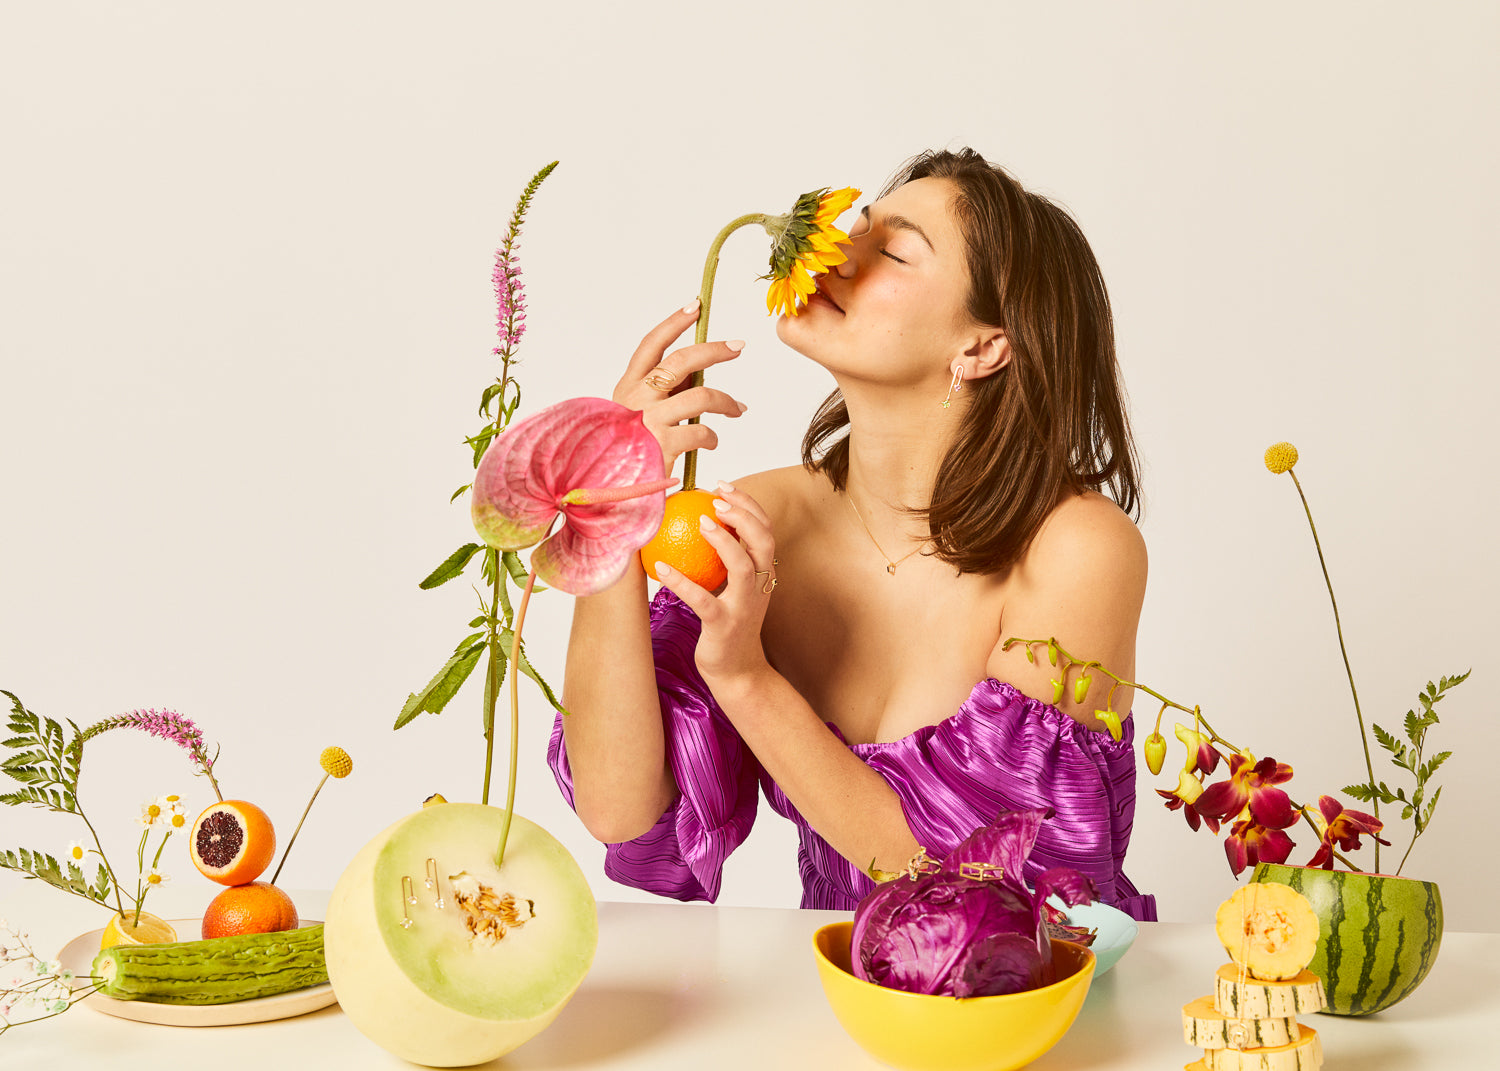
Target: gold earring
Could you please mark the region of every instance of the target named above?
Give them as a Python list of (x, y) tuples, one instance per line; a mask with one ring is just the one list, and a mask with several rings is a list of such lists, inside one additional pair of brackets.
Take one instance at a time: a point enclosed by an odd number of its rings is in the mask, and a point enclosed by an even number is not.
[(954, 375), (949, 387), (948, 393), (940, 405), (945, 409), (950, 407), (950, 401), (951, 397), (954, 392), (962, 389), (964, 372), (962, 364), (954, 369)]

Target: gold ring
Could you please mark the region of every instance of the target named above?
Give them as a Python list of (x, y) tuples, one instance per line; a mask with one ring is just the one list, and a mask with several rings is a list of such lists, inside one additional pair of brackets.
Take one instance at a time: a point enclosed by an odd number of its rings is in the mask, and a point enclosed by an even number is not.
[(656, 390), (669, 393), (673, 388), (678, 378), (677, 374), (664, 366), (659, 365), (643, 379), (645, 384)]
[(779, 582), (778, 578), (771, 577), (769, 581), (768, 585), (761, 588), (761, 592), (765, 594), (770, 594), (776, 587)]
[(772, 575), (769, 570), (759, 570), (754, 572), (754, 577), (758, 580), (762, 575), (768, 578)]

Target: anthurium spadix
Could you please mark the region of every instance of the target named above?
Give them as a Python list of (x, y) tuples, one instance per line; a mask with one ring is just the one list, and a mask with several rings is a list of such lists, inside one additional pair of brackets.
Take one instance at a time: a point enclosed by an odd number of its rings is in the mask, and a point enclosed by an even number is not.
[[(531, 557), (532, 571), (541, 582), (574, 595), (594, 594), (610, 586), (623, 575), (632, 554), (655, 534), (662, 522), (666, 489), (677, 481), (666, 477), (661, 447), (643, 422), (641, 413), (604, 399), (582, 398), (563, 401), (511, 426), (491, 443), (478, 467), (472, 489), (472, 519), (479, 536), (488, 546), (502, 550), (518, 550), (541, 543)], [(560, 514), (565, 521), (560, 530), (551, 532)]]

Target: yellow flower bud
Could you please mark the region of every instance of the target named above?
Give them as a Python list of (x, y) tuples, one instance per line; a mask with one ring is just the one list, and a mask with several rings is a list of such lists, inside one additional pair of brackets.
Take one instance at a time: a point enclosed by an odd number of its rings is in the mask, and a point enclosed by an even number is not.
[(335, 745), (322, 750), (319, 761), (321, 767), (326, 773), (335, 778), (342, 778), (348, 776), (353, 767), (352, 760), (345, 750)]
[(1054, 687), (1053, 699), (1052, 702), (1054, 706), (1060, 704), (1064, 693), (1065, 685), (1063, 679), (1053, 679), (1051, 682)]
[(1119, 714), (1112, 710), (1095, 710), (1095, 715), (1107, 728), (1113, 740), (1118, 741), (1122, 738), (1122, 728)]
[(1282, 441), (1274, 444), (1267, 449), (1264, 456), (1264, 460), (1268, 470), (1274, 474), (1280, 474), (1288, 471), (1297, 463), (1299, 455), (1294, 445), (1289, 442)]
[(1143, 745), (1143, 751), (1148, 768), (1153, 775), (1159, 774), (1162, 769), (1167, 749), (1166, 739), (1158, 732), (1154, 731), (1147, 738)]
[(1078, 704), (1082, 704), (1086, 698), (1092, 679), (1088, 674), (1081, 674), (1074, 683), (1074, 702)]

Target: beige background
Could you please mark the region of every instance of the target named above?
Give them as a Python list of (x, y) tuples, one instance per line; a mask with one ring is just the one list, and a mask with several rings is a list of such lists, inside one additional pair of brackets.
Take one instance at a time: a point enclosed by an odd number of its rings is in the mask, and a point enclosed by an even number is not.
[[(220, 744), (226, 791), (259, 801), (288, 833), (318, 778), (317, 751), (336, 742), (355, 755), (355, 775), (323, 790), (282, 881), (328, 887), (360, 844), (432, 792), (478, 798), (478, 689), (395, 735), (388, 729), (402, 702), (445, 658), (476, 602), (463, 583), (422, 594), (415, 582), (472, 533), (448, 493), (466, 480), (475, 401), (491, 370), (490, 258), (521, 185), (548, 159), (563, 162), (538, 195), (523, 249), (532, 309), (522, 368), (526, 412), (577, 393), (607, 394), (638, 335), (695, 291), (707, 241), (732, 215), (783, 208), (801, 190), (825, 184), (877, 187), (902, 159), (923, 147), (972, 144), (1074, 211), (1105, 267), (1145, 473), (1152, 573), (1140, 639), (1141, 679), (1205, 711), (1243, 744), (1296, 765), (1293, 787), (1308, 798), (1361, 776), (1353, 715), (1322, 579), (1293, 486), (1261, 467), (1266, 444), (1292, 439), (1331, 566), (1366, 715), (1394, 728), (1425, 681), (1473, 666), (1474, 679), (1443, 704), (1435, 745), (1454, 749), (1437, 818), (1407, 870), (1441, 881), (1452, 928), (1492, 929), (1496, 628), (1492, 468), (1495, 326), (1500, 15), (1489, 5), (1298, 4), (761, 4), (732, 15), (717, 5), (288, 4), (5, 4), (0, 74), (0, 683), (40, 712), (84, 723), (139, 706), (177, 708)], [(712, 334), (750, 340), (744, 358), (715, 381), (751, 406), (703, 468), (713, 478), (791, 462), (804, 421), (827, 386), (822, 374), (776, 343), (757, 282), (765, 248), (747, 233), (726, 250)], [(1170, 919), (1204, 919), (1233, 886), (1219, 846), (1161, 809), (1144, 769), (1130, 872)], [(130, 818), (143, 797), (177, 790), (201, 807), (210, 794), (168, 745), (118, 732), (88, 748), (83, 799), (120, 861), (135, 847)], [(540, 757), (551, 718), (527, 689), (520, 808), (570, 845), (603, 897), (633, 898), (601, 876), (601, 851), (562, 804)], [(728, 870), (724, 903), (796, 903), (791, 828), (769, 812)], [(559, 682), (571, 600), (539, 595), (528, 628), (532, 658)], [(82, 830), (57, 815), (0, 812), (0, 843), (60, 852)], [(169, 868), (177, 882), (202, 882), (179, 854)]]

